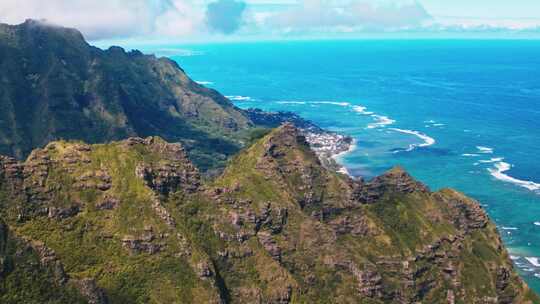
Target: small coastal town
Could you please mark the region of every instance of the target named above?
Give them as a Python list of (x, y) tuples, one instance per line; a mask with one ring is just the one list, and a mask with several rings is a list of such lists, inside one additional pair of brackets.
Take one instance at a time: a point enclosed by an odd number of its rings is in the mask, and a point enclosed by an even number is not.
[(302, 132), (313, 151), (317, 154), (323, 165), (342, 173), (348, 174), (347, 169), (337, 162), (337, 158), (345, 153), (350, 152), (354, 147), (354, 141), (352, 137), (328, 131), (322, 130), (302, 129)]

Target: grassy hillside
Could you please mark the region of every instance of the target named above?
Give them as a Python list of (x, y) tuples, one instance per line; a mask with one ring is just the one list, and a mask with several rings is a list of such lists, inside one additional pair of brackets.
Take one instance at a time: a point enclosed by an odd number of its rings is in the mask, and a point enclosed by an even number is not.
[[(0, 272), (0, 291), (14, 303), (30, 303), (36, 299), (57, 299), (55, 303), (73, 303), (81, 299), (90, 303), (471, 303), (540, 303), (515, 272), (496, 230), (478, 203), (453, 190), (432, 192), (401, 169), (396, 168), (369, 182), (357, 181), (325, 169), (295, 128), (286, 125), (269, 133), (232, 159), (223, 174), (214, 180), (203, 182), (181, 145), (168, 143), (158, 137), (138, 138), (98, 145), (59, 141), (33, 152), (23, 164), (7, 157), (0, 160), (1, 213), (11, 248), (26, 246), (28, 253), (6, 271)], [(1, 249), (2, 262), (13, 258), (13, 249)]]

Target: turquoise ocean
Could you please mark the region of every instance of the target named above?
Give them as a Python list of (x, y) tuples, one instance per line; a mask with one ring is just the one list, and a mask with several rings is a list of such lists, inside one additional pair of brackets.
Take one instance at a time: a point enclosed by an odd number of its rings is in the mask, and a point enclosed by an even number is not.
[(497, 225), (519, 271), (536, 291), (540, 290), (540, 41), (501, 40), (497, 41), (455, 40), (367, 40), (363, 41), (308, 41), (146, 46), (141, 48), (144, 52), (171, 57), (196, 81), (220, 91), (241, 108), (255, 107), (273, 111), (293, 111), (325, 128), (353, 136), (357, 147), (339, 160), (351, 174), (369, 179), (399, 164), (433, 190), (445, 187), (453, 187), (480, 201)]

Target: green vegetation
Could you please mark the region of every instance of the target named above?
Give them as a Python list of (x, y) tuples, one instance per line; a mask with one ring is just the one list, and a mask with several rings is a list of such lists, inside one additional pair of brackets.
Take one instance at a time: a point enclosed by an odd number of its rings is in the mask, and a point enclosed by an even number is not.
[[(450, 303), (507, 303), (540, 303), (540, 299), (518, 277), (494, 227), (478, 203), (451, 189), (432, 193), (398, 167), (367, 183), (325, 169), (297, 129), (288, 124), (274, 130), (256, 126), (272, 126), (280, 121), (279, 116), (237, 109), (219, 93), (196, 84), (172, 61), (114, 47), (105, 51), (89, 46), (78, 31), (29, 21), (17, 26), (0, 25), (0, 153), (27, 160), (22, 163), (0, 156), (0, 303)], [(205, 172), (227, 165), (221, 175), (203, 180), (190, 159)], [(157, 136), (163, 137), (138, 138), (109, 142), (135, 136)], [(37, 150), (53, 139), (64, 139)], [(185, 149), (165, 141), (181, 142)], [(298, 121), (299, 117), (289, 114), (289, 118)]]
[(158, 135), (172, 142), (182, 142), (189, 151), (192, 159), (203, 170), (222, 166), (228, 157), (237, 152), (247, 139), (253, 124), (243, 111), (235, 107), (223, 96), (194, 82), (171, 60), (144, 55), (138, 51), (126, 52), (117, 46), (104, 51), (88, 45), (77, 30), (51, 26), (31, 20), (20, 25), (12, 26), (0, 23), (0, 78), (4, 79), (0, 85), (0, 154), (13, 156), (23, 160), (34, 148), (42, 147), (54, 139), (78, 139), (90, 143), (97, 143), (137, 136), (144, 137)]

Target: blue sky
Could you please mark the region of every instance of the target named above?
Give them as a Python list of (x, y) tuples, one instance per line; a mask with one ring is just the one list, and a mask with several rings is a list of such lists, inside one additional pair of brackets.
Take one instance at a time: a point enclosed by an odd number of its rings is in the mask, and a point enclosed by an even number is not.
[(50, 23), (79, 28), (89, 40), (104, 40), (168, 41), (202, 41), (325, 38), (445, 38), (449, 37), (466, 38), (540, 38), (540, 0), (321, 0), (47, 0), (0, 0), (0, 22), (19, 23), (28, 18), (45, 19)]
[(540, 1), (536, 0), (421, 0), (420, 2), (432, 15), (447, 16), (457, 16), (487, 18), (536, 18), (540, 17)]

